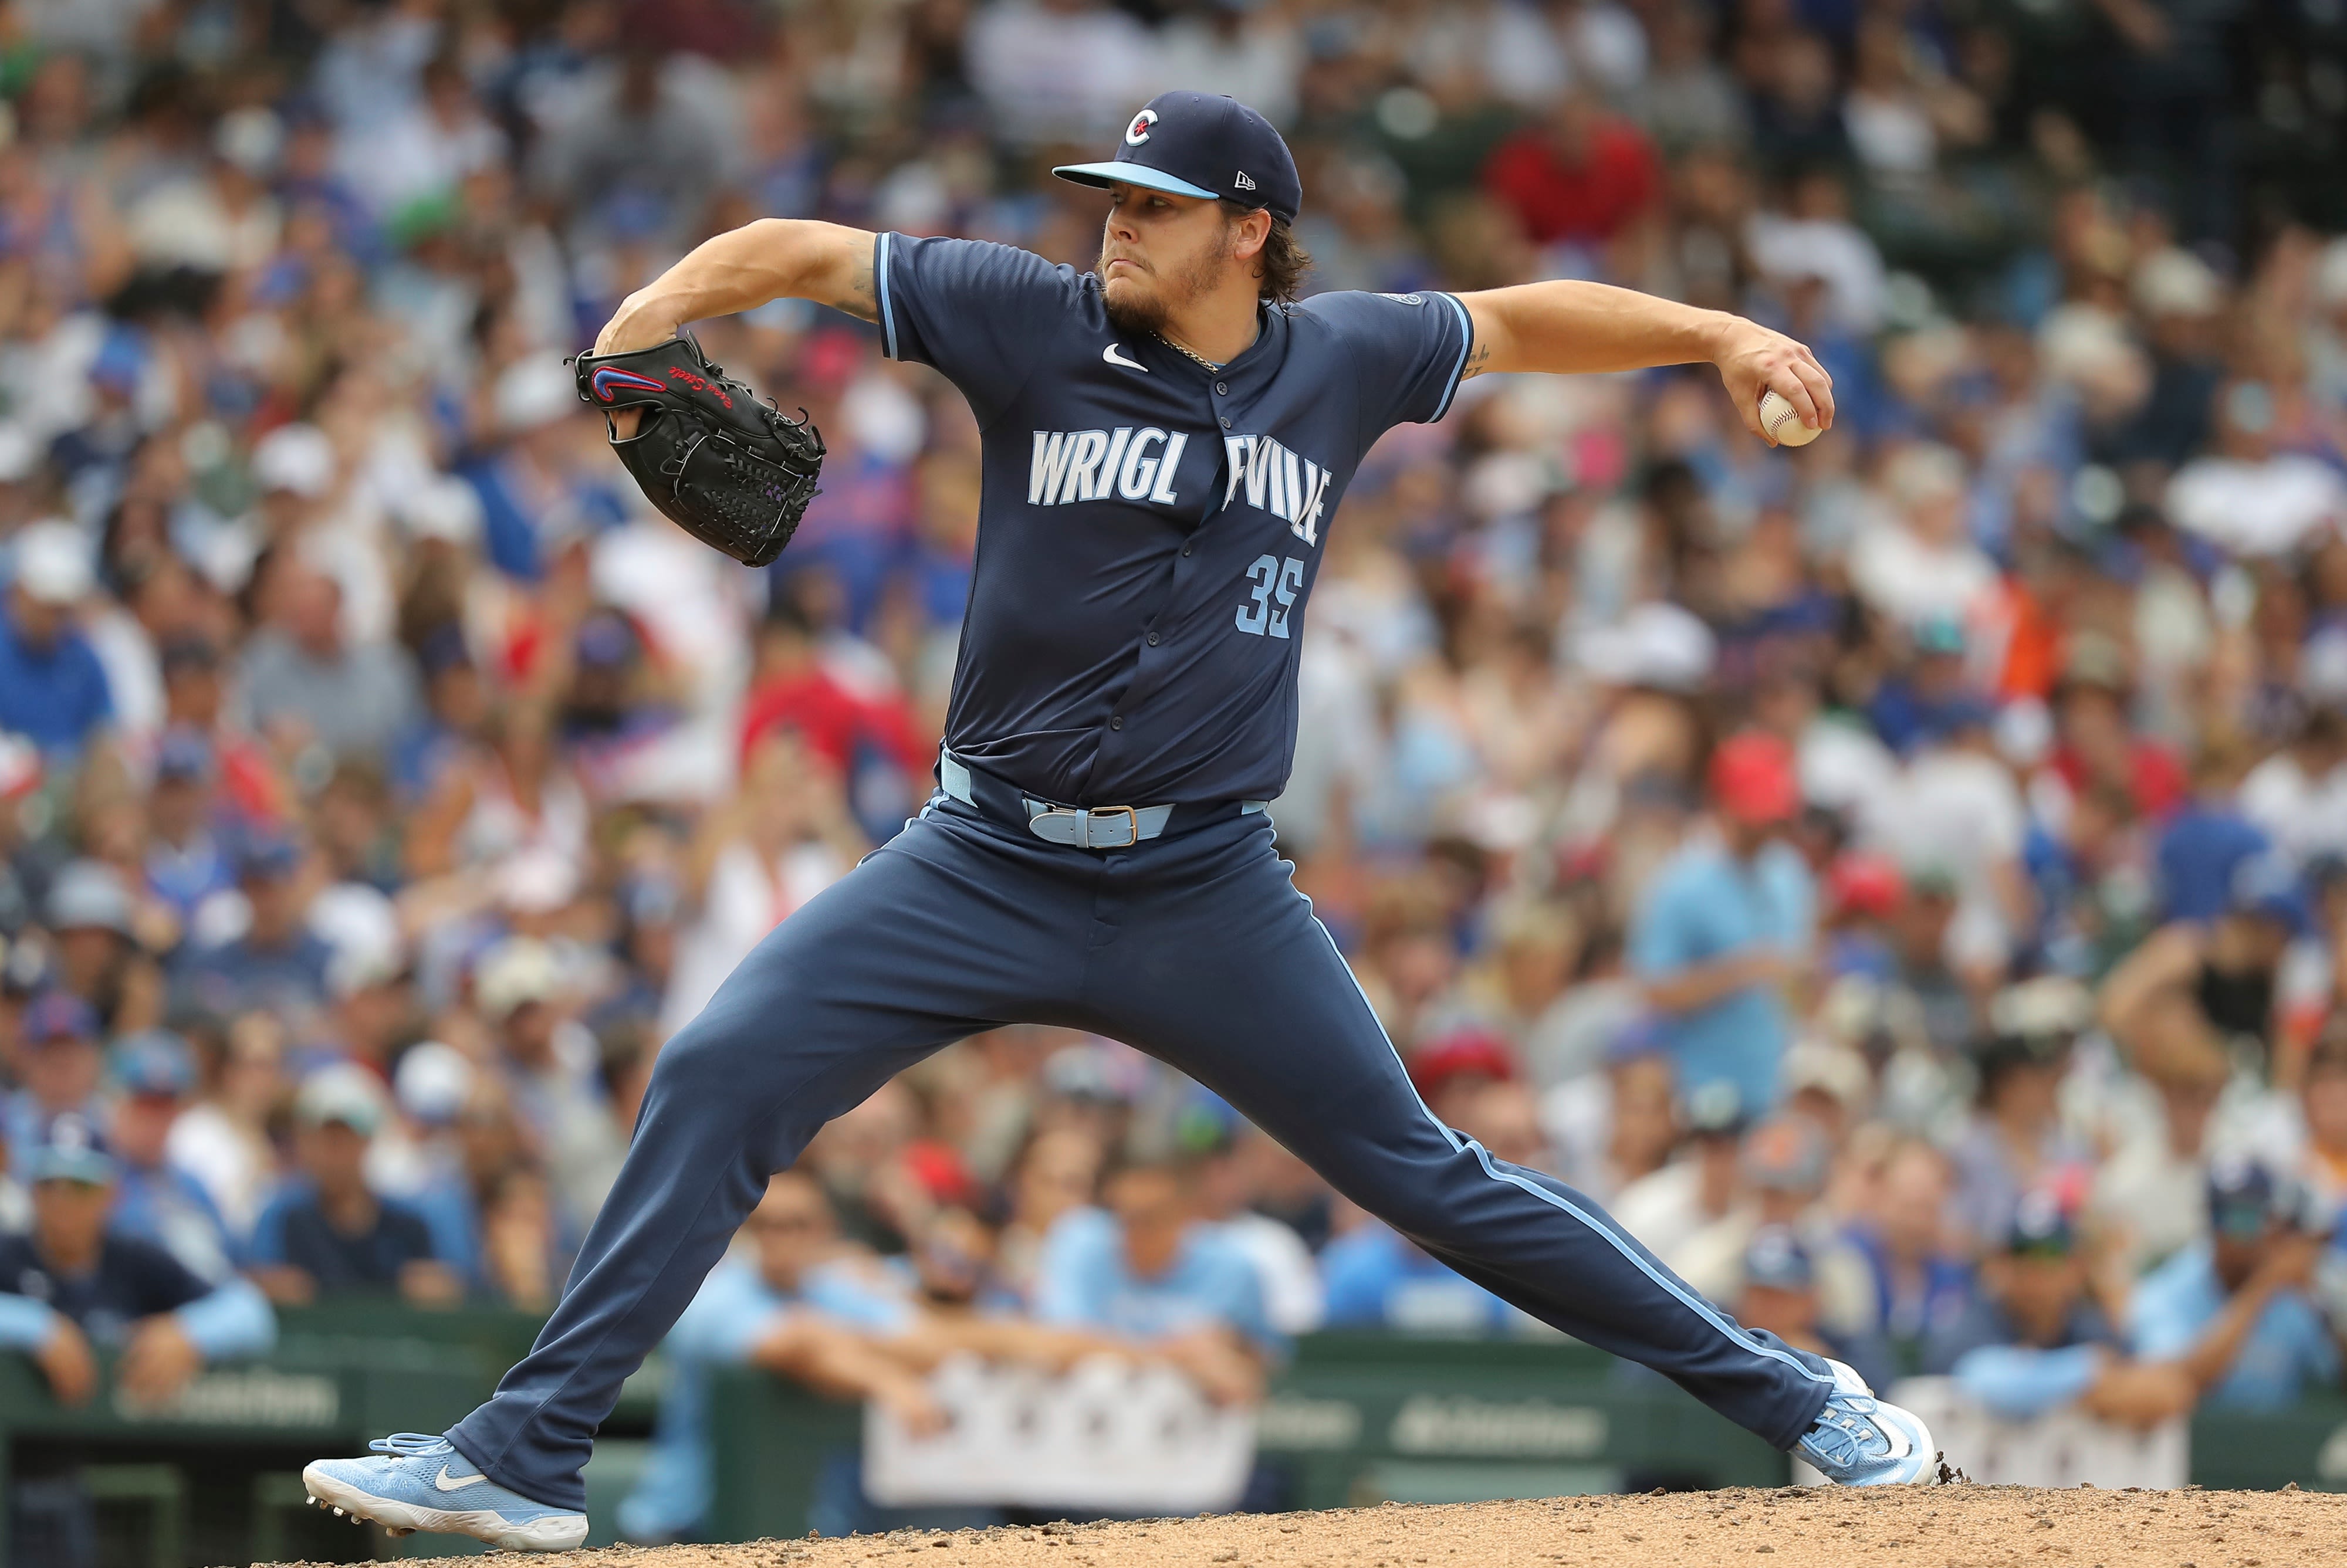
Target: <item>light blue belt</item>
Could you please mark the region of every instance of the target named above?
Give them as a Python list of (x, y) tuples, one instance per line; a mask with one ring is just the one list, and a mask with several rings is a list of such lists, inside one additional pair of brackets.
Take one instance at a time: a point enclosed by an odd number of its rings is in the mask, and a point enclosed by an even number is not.
[[(1061, 845), (1097, 850), (1122, 848), (1156, 838), (1163, 833), (1175, 808), (1170, 804), (1139, 806), (1118, 805), (1086, 808), (1056, 804), (1020, 794), (1029, 831), (1040, 839)], [(977, 809), (985, 809), (978, 799), (970, 770), (947, 752), (941, 751), (938, 768), (940, 785), (948, 795)], [(1261, 801), (1240, 802), (1241, 814), (1265, 811), (1268, 804)]]

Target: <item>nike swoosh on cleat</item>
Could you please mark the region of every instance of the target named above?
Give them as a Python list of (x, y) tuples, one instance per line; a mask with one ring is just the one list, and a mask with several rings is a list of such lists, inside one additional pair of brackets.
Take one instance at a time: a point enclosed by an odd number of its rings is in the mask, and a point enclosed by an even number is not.
[(1147, 374), (1147, 367), (1130, 358), (1120, 357), (1121, 345), (1112, 342), (1105, 347), (1102, 357), (1106, 363), (1138, 371)]
[(436, 1477), (434, 1483), (436, 1490), (445, 1492), (463, 1490), (483, 1480), (483, 1476), (474, 1475), (456, 1479), (452, 1484), (448, 1468), (445, 1464)]

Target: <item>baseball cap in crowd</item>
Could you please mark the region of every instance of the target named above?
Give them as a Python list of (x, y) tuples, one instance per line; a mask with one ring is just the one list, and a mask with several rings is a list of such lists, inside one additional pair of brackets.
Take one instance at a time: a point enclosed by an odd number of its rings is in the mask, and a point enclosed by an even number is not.
[(23, 1158), (24, 1177), (32, 1184), (64, 1180), (96, 1186), (110, 1184), (117, 1173), (117, 1166), (95, 1127), (84, 1116), (69, 1112), (54, 1117), (43, 1130), (39, 1141)]
[(1822, 1189), (1827, 1177), (1829, 1154), (1822, 1132), (1805, 1116), (1780, 1115), (1758, 1126), (1745, 1143), (1744, 1158), (1747, 1176), (1751, 1184), (1759, 1190), (1790, 1193), (1813, 1192)]
[(2255, 1240), (2276, 1224), (2304, 1224), (2315, 1214), (2311, 1194), (2302, 1184), (2277, 1172), (2255, 1157), (2233, 1154), (2211, 1162), (2206, 1184), (2211, 1228), (2218, 1235), (2237, 1240)]
[(1507, 1043), (1497, 1036), (1480, 1030), (1460, 1030), (1440, 1038), (1412, 1056), (1409, 1072), (1421, 1097), (1433, 1101), (1460, 1077), (1480, 1077), (1498, 1081), (1511, 1081), (1515, 1076), (1514, 1062)]
[(238, 874), (241, 880), (281, 880), (295, 875), (302, 863), (302, 849), (291, 837), (280, 833), (264, 830), (250, 834), (239, 846)]
[(561, 965), (551, 948), (540, 939), (526, 937), (508, 937), (483, 957), (475, 978), (475, 999), (483, 1015), (500, 1023), (525, 1004), (549, 1000), (561, 989)]
[(104, 863), (87, 858), (71, 861), (60, 868), (52, 883), (45, 908), (46, 922), (53, 931), (99, 928), (127, 937), (131, 935), (133, 903), (117, 873)]
[(1257, 112), (1228, 97), (1184, 90), (1162, 93), (1133, 116), (1112, 160), (1055, 167), (1052, 173), (1071, 182), (1102, 188), (1122, 181), (1148, 190), (1201, 199), (1229, 200), (1249, 209), (1266, 208), (1276, 218), (1292, 223), (1300, 212), (1301, 183), (1290, 151), (1276, 128)]
[(2084, 1032), (2093, 1023), (2095, 1009), (2094, 998), (2080, 982), (2065, 975), (2044, 975), (2004, 988), (1993, 997), (1988, 1013), (1992, 1029), (1997, 1034), (2030, 1039), (2066, 1041)]
[(2243, 857), (2234, 868), (2229, 882), (2229, 907), (2231, 913), (2258, 916), (2278, 922), (2294, 935), (2303, 935), (2311, 926), (2311, 915), (2297, 872), (2287, 858), (2276, 851), (2269, 850)]
[(1800, 800), (1792, 750), (1781, 738), (1765, 732), (1747, 731), (1724, 740), (1713, 753), (1707, 774), (1710, 794), (1720, 811), (1736, 821), (1755, 825), (1788, 821), (1798, 811)]
[(151, 1028), (128, 1036), (118, 1041), (113, 1051), (113, 1074), (125, 1092), (136, 1096), (183, 1098), (194, 1090), (196, 1074), (191, 1050), (186, 1040), (173, 1031)]
[(364, 1136), (372, 1136), (380, 1126), (384, 1108), (384, 1093), (375, 1078), (364, 1070), (350, 1063), (337, 1063), (319, 1069), (303, 1081), (296, 1094), (293, 1111), (297, 1123), (306, 1129), (342, 1124)]
[(2017, 1202), (2004, 1238), (2004, 1249), (2008, 1255), (2048, 1259), (2066, 1258), (2074, 1253), (2077, 1240), (2070, 1216), (2058, 1193), (2041, 1188), (2026, 1192)]
[(1896, 860), (1884, 854), (1853, 850), (1839, 856), (1829, 868), (1826, 882), (1827, 905), (1836, 914), (1854, 914), (1880, 919), (1894, 916), (1905, 895), (1905, 879)]
[(158, 781), (168, 780), (202, 782), (211, 778), (214, 766), (214, 751), (209, 737), (191, 728), (179, 725), (165, 732), (159, 742), (155, 761), (155, 771)]
[(1686, 1096), (1685, 1116), (1687, 1132), (1695, 1137), (1740, 1138), (1750, 1123), (1738, 1085), (1727, 1080), (1712, 1080), (1695, 1085)]
[(1850, 1047), (1823, 1038), (1809, 1036), (1797, 1040), (1783, 1057), (1782, 1076), (1788, 1099), (1808, 1092), (1821, 1093), (1845, 1114), (1861, 1114), (1872, 1094), (1872, 1078), (1863, 1055)]
[(26, 1007), (22, 1022), (23, 1038), (29, 1046), (41, 1047), (63, 1041), (96, 1041), (99, 1032), (97, 1016), (86, 1001), (70, 992), (53, 989), (39, 995)]
[(1790, 1291), (1812, 1289), (1816, 1282), (1813, 1258), (1790, 1226), (1771, 1224), (1758, 1228), (1747, 1242), (1742, 1258), (1742, 1273), (1747, 1286)]
[(262, 492), (288, 492), (309, 500), (323, 497), (333, 488), (338, 461), (330, 438), (315, 425), (304, 423), (292, 423), (278, 426), (255, 444), (251, 463), (252, 481)]
[(2272, 1173), (2256, 1160), (2235, 1156), (2213, 1161), (2207, 1175), (2206, 1191), (2212, 1229), (2221, 1235), (2248, 1240), (2262, 1235), (2274, 1216), (2276, 1184)]
[(394, 1075), (394, 1096), (401, 1112), (426, 1126), (446, 1126), (456, 1122), (471, 1095), (477, 1073), (471, 1061), (456, 1049), (439, 1041), (426, 1040), (416, 1044), (402, 1054)]
[(16, 532), (13, 550), (13, 582), (33, 600), (52, 605), (71, 605), (88, 596), (96, 584), (90, 548), (80, 530), (67, 521), (49, 519), (30, 523)]

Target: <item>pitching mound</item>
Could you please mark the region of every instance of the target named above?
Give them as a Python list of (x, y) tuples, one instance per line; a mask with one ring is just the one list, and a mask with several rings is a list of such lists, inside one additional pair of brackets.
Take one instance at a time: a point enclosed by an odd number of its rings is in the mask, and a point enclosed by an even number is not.
[(1185, 1568), (1189, 1564), (1261, 1568), (1480, 1568), (1495, 1564), (1586, 1564), (1593, 1568), (1688, 1568), (1775, 1554), (1793, 1564), (1884, 1563), (1905, 1568), (2003, 1568), (2014, 1564), (2075, 1564), (2078, 1568), (2308, 1568), (2347, 1562), (2347, 1494), (2046, 1490), (1959, 1484), (1867, 1491), (1819, 1489), (1750, 1490), (1432, 1506), (1396, 1505), (1325, 1512), (1023, 1528), (652, 1549), (618, 1548), (551, 1557), (495, 1556), (503, 1568)]

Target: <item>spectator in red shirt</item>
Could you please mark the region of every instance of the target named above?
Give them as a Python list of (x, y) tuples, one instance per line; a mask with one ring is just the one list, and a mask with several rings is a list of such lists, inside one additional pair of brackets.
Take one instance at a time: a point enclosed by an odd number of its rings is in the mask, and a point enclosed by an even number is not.
[(1555, 242), (1601, 243), (1610, 241), (1654, 206), (1660, 191), (1660, 166), (1652, 142), (1632, 123), (1608, 112), (1595, 98), (1577, 91), (1562, 97), (1544, 118), (1517, 132), (1496, 147), (1482, 170), (1485, 188), (1519, 215), (1530, 238), (1541, 246)]
[(829, 761), (843, 777), (854, 777), (860, 756), (876, 753), (915, 778), (928, 772), (934, 747), (919, 734), (907, 702), (900, 696), (873, 697), (854, 692), (824, 668), (811, 624), (796, 605), (779, 600), (767, 616), (760, 639), (757, 678), (743, 712), (739, 753), (744, 764), (761, 735), (784, 725), (800, 731), (811, 749)]

